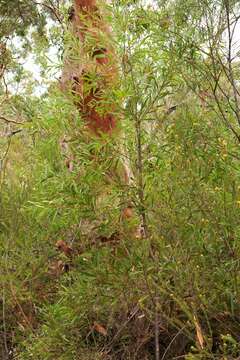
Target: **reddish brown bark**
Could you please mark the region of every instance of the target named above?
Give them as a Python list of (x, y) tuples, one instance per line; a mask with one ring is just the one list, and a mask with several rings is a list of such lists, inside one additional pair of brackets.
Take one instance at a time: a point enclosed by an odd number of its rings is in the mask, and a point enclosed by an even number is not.
[(74, 39), (78, 41), (73, 44), (78, 47), (72, 51), (74, 56), (66, 57), (62, 78), (62, 88), (64, 91), (68, 90), (74, 95), (74, 101), (78, 108), (83, 119), (88, 127), (94, 134), (99, 135), (103, 133), (111, 134), (116, 127), (119, 118), (116, 114), (117, 107), (112, 99), (113, 91), (118, 82), (118, 73), (116, 57), (112, 44), (111, 33), (109, 27), (105, 21), (104, 14), (96, 4), (96, 0), (75, 0), (73, 9), (70, 15), (71, 28)]

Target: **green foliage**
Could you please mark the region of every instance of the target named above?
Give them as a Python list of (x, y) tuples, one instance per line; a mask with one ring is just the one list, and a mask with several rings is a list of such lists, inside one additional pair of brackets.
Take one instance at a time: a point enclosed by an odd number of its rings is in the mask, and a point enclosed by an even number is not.
[[(236, 359), (240, 356), (239, 339), (240, 305), (239, 301), (240, 207), (238, 119), (238, 106), (234, 98), (234, 83), (227, 80), (231, 71), (228, 63), (222, 71), (219, 57), (204, 57), (200, 47), (213, 35), (207, 28), (202, 29), (204, 16), (225, 8), (223, 3), (207, 2), (183, 1), (163, 2), (154, 8), (145, 6), (139, 2), (120, 1), (113, 4), (112, 17), (122, 74), (121, 86), (112, 94), (123, 111), (121, 132), (115, 139), (90, 137), (71, 98), (66, 99), (53, 81), (46, 95), (35, 97), (29, 88), (21, 94), (7, 96), (3, 86), (1, 112), (7, 120), (1, 123), (0, 222), (1, 283), (0, 348), (3, 359), (9, 357), (20, 360), (83, 360), (156, 359), (156, 341), (162, 359)], [(40, 64), (44, 67), (48, 64), (43, 50), (49, 46), (48, 37), (34, 33), (34, 51)], [(216, 80), (212, 75), (217, 68), (223, 72), (214, 93), (207, 93), (208, 99), (199, 99), (200, 90), (210, 92)], [(130, 184), (123, 183), (123, 159), (127, 159), (132, 172)], [(132, 206), (134, 213), (131, 219), (124, 219), (122, 214), (125, 206)], [(216, 38), (216, 55), (224, 51), (220, 32)], [(54, 24), (50, 31), (53, 44), (61, 36)], [(56, 244), (61, 240), (70, 247), (69, 253), (57, 249)], [(25, 2), (20, 2), (26, 18), (28, 11), (36, 15), (33, 7), (24, 7)], [(239, 69), (237, 63), (233, 68), (234, 80), (238, 81)], [(14, 25), (10, 14), (11, 6), (7, 4), (9, 28)], [(14, 71), (22, 76), (17, 64), (13, 63)], [(25, 29), (31, 24), (26, 20), (21, 26)], [(227, 92), (227, 97), (221, 91), (222, 85)], [(227, 23), (224, 18), (219, 29)]]

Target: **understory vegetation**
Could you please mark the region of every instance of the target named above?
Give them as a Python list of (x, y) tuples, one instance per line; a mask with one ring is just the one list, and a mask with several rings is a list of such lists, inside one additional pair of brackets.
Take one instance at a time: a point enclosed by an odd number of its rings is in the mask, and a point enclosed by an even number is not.
[[(0, 2), (0, 252), (0, 306), (0, 358), (4, 360), (168, 360), (240, 359), (240, 122), (238, 45), (240, 9), (238, 1), (222, 0), (182, 0), (150, 2), (134, 1), (112, 1), (109, 20), (113, 29), (114, 43), (119, 61), (121, 86), (112, 94), (121, 112), (121, 128), (115, 138), (88, 137), (84, 123), (72, 100), (58, 89), (64, 46), (71, 40), (66, 28), (68, 5), (63, 1), (4, 1)], [(122, 162), (127, 162), (131, 174), (129, 184), (122, 181)]]

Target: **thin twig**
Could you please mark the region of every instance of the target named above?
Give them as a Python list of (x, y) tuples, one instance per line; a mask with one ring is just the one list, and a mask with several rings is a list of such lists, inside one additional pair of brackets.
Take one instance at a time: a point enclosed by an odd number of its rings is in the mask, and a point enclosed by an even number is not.
[(159, 305), (159, 299), (156, 295), (155, 302), (155, 360), (160, 360), (160, 355), (159, 338)]
[(34, 3), (35, 4), (46, 8), (54, 15), (57, 20), (61, 25), (62, 27), (63, 23), (63, 22), (60, 16), (55, 8), (51, 2), (51, 6), (45, 3), (41, 3), (34, 0), (32, 0)]
[(114, 336), (109, 345), (110, 346), (112, 346), (114, 342), (118, 337), (119, 335), (131, 320), (137, 313), (139, 311), (139, 307), (137, 305), (133, 310), (131, 314), (128, 318), (121, 326), (117, 332)]
[[(240, 112), (237, 95), (236, 85), (233, 72), (232, 63), (232, 45), (233, 35), (231, 32), (230, 16), (229, 1), (227, 0), (225, 0), (225, 7), (227, 19), (227, 23), (228, 41), (228, 57), (227, 55), (228, 63), (228, 67), (230, 80), (232, 87), (234, 98), (234, 100), (236, 108), (236, 112), (235, 113), (239, 124), (240, 126)], [(233, 30), (234, 31), (235, 27)]]
[(4, 116), (0, 115), (0, 120), (2, 120), (6, 122), (7, 123), (12, 123), (18, 125), (22, 125), (23, 123), (24, 122), (20, 122), (10, 119), (9, 119)]
[(2, 312), (3, 328), (3, 334), (4, 350), (5, 354), (4, 355), (5, 359), (7, 360), (9, 356), (8, 357), (9, 351), (7, 341), (7, 332), (6, 325), (5, 308), (5, 289), (3, 289), (2, 298)]
[[(11, 143), (11, 139), (10, 137), (7, 145), (7, 148), (2, 158), (0, 159), (2, 163), (3, 163), (7, 156), (10, 148)], [(0, 169), (1, 171), (1, 167)]]
[(5, 78), (4, 74), (0, 75), (2, 76), (2, 80), (5, 88), (5, 92), (7, 99), (9, 96), (9, 94), (8, 85)]
[(171, 346), (176, 339), (183, 331), (186, 327), (186, 325), (184, 325), (177, 333), (173, 338), (167, 347), (161, 359), (162, 360), (164, 360)]

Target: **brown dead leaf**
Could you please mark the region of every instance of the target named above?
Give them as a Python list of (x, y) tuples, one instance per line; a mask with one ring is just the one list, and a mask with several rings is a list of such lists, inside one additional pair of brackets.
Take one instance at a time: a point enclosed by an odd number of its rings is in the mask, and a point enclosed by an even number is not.
[(103, 326), (96, 322), (94, 322), (93, 327), (93, 329), (99, 333), (104, 336), (107, 336), (107, 331)]
[(59, 260), (57, 261), (55, 261), (50, 264), (49, 269), (49, 274), (54, 277), (59, 277), (64, 271), (64, 265), (63, 261)]
[(63, 260), (58, 260), (56, 261), (52, 261), (49, 265), (48, 271), (48, 275), (54, 278), (57, 278), (62, 275), (62, 274), (70, 271), (70, 264), (62, 261)]
[(71, 158), (69, 158), (65, 160), (65, 163), (69, 171), (69, 172), (73, 172), (74, 166), (73, 162)]
[(135, 237), (138, 239), (142, 239), (146, 237), (145, 230), (142, 224), (140, 224), (137, 228), (135, 233)]
[(123, 209), (122, 214), (123, 219), (129, 219), (133, 217), (133, 209), (131, 207), (127, 207)]
[(196, 330), (196, 335), (197, 341), (200, 346), (201, 349), (205, 348), (204, 347), (204, 339), (203, 335), (202, 330), (198, 321), (195, 315), (194, 314), (193, 320), (194, 318), (194, 323)]
[(71, 257), (73, 254), (73, 249), (62, 240), (59, 240), (55, 245), (59, 251), (63, 252), (67, 257)]

